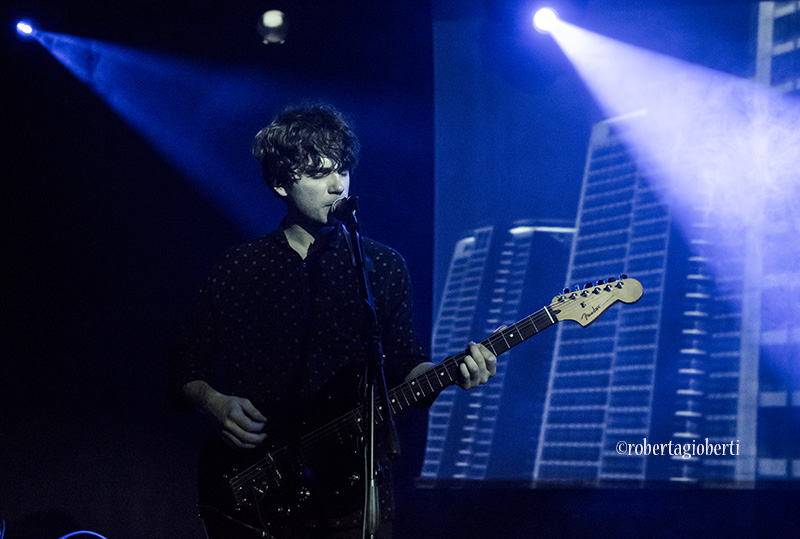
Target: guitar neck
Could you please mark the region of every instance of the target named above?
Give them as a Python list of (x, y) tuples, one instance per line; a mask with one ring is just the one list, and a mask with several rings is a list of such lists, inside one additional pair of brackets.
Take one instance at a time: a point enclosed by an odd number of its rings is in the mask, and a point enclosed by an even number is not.
[[(621, 280), (609, 279), (608, 283), (600, 281), (595, 285), (587, 284), (583, 290), (577, 289), (571, 293), (567, 288), (562, 295), (556, 296), (550, 304), (509, 327), (498, 330), (480, 343), (497, 356), (562, 320), (572, 320), (585, 327), (591, 324), (604, 312), (618, 301), (629, 304), (637, 302), (642, 296), (642, 284), (623, 275)], [(427, 403), (445, 388), (456, 383), (460, 376), (460, 365), (469, 352), (465, 350), (446, 359), (412, 379), (392, 389), (388, 394), (392, 414), (396, 414), (418, 403)], [(302, 439), (302, 444), (315, 443), (322, 437), (345, 425), (355, 425), (359, 430), (363, 420), (362, 408), (358, 408)], [(376, 412), (378, 422), (383, 420), (382, 406), (378, 405)]]
[[(460, 365), (469, 353), (465, 350), (455, 355), (451, 356), (414, 378), (396, 387), (389, 392), (389, 398), (393, 414), (397, 414), (409, 406), (416, 404), (438, 394), (441, 390), (456, 383), (460, 376)], [(543, 330), (554, 324), (558, 321), (547, 306), (511, 326), (497, 331), (480, 343), (498, 356)]]

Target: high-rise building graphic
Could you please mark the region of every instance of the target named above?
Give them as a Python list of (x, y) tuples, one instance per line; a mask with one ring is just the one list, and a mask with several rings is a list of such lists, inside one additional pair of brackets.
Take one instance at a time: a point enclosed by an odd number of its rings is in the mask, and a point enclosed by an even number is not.
[[(791, 233), (794, 224), (785, 222), (787, 196), (763, 197), (761, 210), (768, 219), (763, 226), (749, 227), (745, 222), (721, 235), (713, 212), (734, 210), (711, 208), (698, 196), (692, 208), (682, 208), (680, 228), (669, 207), (653, 188), (675, 171), (653, 169), (650, 164), (632, 160), (619, 137), (633, 121), (654, 130), (646, 115), (634, 115), (600, 123), (593, 129), (583, 183), (578, 222), (567, 282), (602, 278), (608, 264), (625, 266), (625, 271), (641, 280), (646, 291), (642, 303), (618, 311), (618, 324), (605, 317), (601, 323), (617, 325), (604, 330), (604, 338), (566, 326), (559, 328), (534, 473), (536, 481), (571, 479), (598, 481), (652, 479), (694, 484), (752, 485), (764, 480), (800, 478), (800, 396), (796, 362), (800, 331), (796, 316), (775, 316), (776, 300), (782, 301), (781, 283), (796, 282), (799, 272), (785, 261), (800, 260), (800, 247)], [(790, 94), (800, 89), (800, 2), (762, 2), (759, 6), (756, 81)], [(632, 454), (618, 455), (615, 441), (641, 442), (646, 438), (655, 443), (665, 440), (681, 444), (731, 444), (723, 454), (659, 457)], [(765, 255), (773, 245), (784, 251), (778, 262)], [(796, 185), (800, 173), (766, 168), (769, 173), (794, 175)], [(751, 178), (755, 185), (769, 178)], [(770, 223), (768, 215), (782, 216)]]
[[(567, 282), (592, 282), (617, 267), (642, 281), (645, 291), (643, 301), (604, 317), (589, 329), (559, 326), (533, 475), (534, 481), (574, 480), (603, 483), (660, 480), (684, 484), (750, 486), (764, 480), (800, 478), (796, 439), (798, 430), (798, 380), (791, 370), (799, 333), (795, 316), (777, 318), (769, 312), (778, 281), (798, 274), (795, 269), (765, 262), (764, 245), (770, 245), (770, 233), (783, 237), (783, 249), (798, 251), (795, 243), (786, 240), (785, 223), (777, 222), (753, 229), (743, 224), (722, 234), (712, 216), (718, 211), (698, 196), (692, 208), (682, 207), (680, 222), (659, 194), (659, 185), (674, 171), (654, 169), (654, 165), (631, 158), (620, 134), (630, 132), (631, 123), (648, 124), (644, 113), (597, 123), (591, 137)], [(633, 452), (619, 454), (619, 442), (642, 443), (692, 445), (692, 455), (674, 454), (666, 456)], [(699, 454), (696, 446), (727, 447), (727, 451)], [(771, 202), (765, 199), (764, 209), (768, 216)]]
[(551, 368), (533, 476), (536, 481), (564, 480), (642, 480), (646, 478), (646, 457), (642, 455), (619, 455), (614, 447), (619, 440), (640, 441), (649, 436), (655, 391), (656, 366), (660, 359), (659, 342), (666, 283), (665, 278), (671, 231), (671, 217), (621, 142), (614, 127), (620, 122), (642, 120), (634, 119), (602, 122), (593, 128), (579, 207), (579, 214), (567, 274), (567, 283), (589, 283), (625, 272), (642, 283), (646, 294), (637, 304), (609, 311), (587, 329), (572, 325), (559, 325), (555, 352)]
[[(437, 364), (447, 357), (460, 351), (470, 338), (489, 254), (489, 250), (493, 228), (487, 227), (476, 231), (457, 243), (449, 269), (442, 300), (434, 324), (432, 337), (431, 360)], [(446, 467), (452, 460), (448, 442), (453, 415), (458, 413), (454, 408), (457, 395), (453, 387), (442, 392), (429, 411), (428, 434), (425, 457), (421, 474), (422, 478), (440, 478), (443, 463)], [(470, 426), (462, 429), (474, 429)], [(458, 428), (453, 424), (452, 430)]]
[(800, 36), (800, 6), (797, 1), (788, 1), (784, 2), (759, 2), (757, 47), (756, 60), (756, 80), (761, 83), (785, 92), (796, 93), (800, 92)]
[[(519, 362), (500, 361), (497, 380), (474, 392), (446, 391), (431, 409), (428, 444), (421, 477), (431, 479), (478, 479), (495, 477), (492, 455), (504, 434), (500, 422), (512, 407), (527, 407), (530, 452), (513, 472), (525, 475), (536, 484), (554, 482), (635, 485), (654, 482), (706, 486), (746, 486), (800, 479), (800, 319), (791, 299), (800, 288), (800, 224), (784, 206), (797, 200), (798, 190), (762, 199), (763, 226), (734, 225), (721, 235), (714, 211), (729, 211), (707, 205), (715, 193), (704, 193), (678, 208), (661, 195), (663, 183), (674, 172), (633, 157), (625, 143), (631, 133), (659, 129), (646, 114), (632, 114), (599, 123), (592, 129), (574, 228), (565, 227), (558, 236), (572, 243), (564, 252), (561, 283), (568, 286), (626, 274), (641, 281), (645, 292), (638, 304), (614, 306), (587, 329), (567, 322), (554, 328), (540, 388), (504, 408), (511, 379), (507, 371)], [(529, 276), (536, 259), (531, 229), (520, 227), (478, 229), (462, 240), (455, 249), (434, 333), (433, 356), (437, 361), (462, 349), (466, 340), (483, 338), (498, 326), (526, 315), (517, 308), (530, 287)], [(755, 82), (785, 93), (800, 94), (800, 2), (759, 2)], [(655, 455), (632, 451), (620, 455), (618, 443), (644, 444), (645, 440), (653, 444), (728, 446), (724, 453)], [(777, 170), (766, 166), (767, 174), (782, 174), (782, 185), (800, 185), (800, 168)], [(526, 354), (523, 348), (510, 351), (509, 357)], [(753, 178), (754, 184), (770, 178)]]
[[(532, 278), (531, 268), (545, 251), (547, 260), (562, 261), (554, 278), (560, 282), (566, 256), (568, 240), (575, 229), (568, 226), (519, 222), (500, 230), (490, 227), (476, 230), (458, 242), (454, 251), (433, 333), (432, 358), (436, 363), (464, 349), (468, 340), (479, 341), (503, 325), (508, 325), (538, 309), (530, 307), (530, 312), (521, 310), (528, 280)], [(492, 469), (492, 451), (496, 444), (495, 436), (502, 409), (505, 380), (511, 359), (523, 361), (538, 348), (525, 346), (511, 351), (498, 358), (497, 374), (491, 384), (466, 392), (454, 387), (444, 391), (430, 409), (427, 446), (421, 475), (422, 479), (484, 479), (503, 472)], [(509, 458), (501, 451), (500, 459)], [(526, 419), (526, 427), (530, 427), (530, 420)]]
[[(800, 258), (800, 244), (797, 240), (798, 224), (787, 219), (766, 226), (757, 237), (750, 237), (747, 249), (753, 264), (748, 277), (760, 284), (748, 294), (751, 304), (743, 322), (759, 328), (753, 346), (758, 352), (756, 363), (750, 370), (757, 381), (754, 410), (757, 459), (748, 465), (756, 480), (775, 479), (800, 479), (800, 352), (800, 322), (795, 314), (778, 308), (795, 289), (800, 277), (797, 262)], [(800, 96), (800, 2), (759, 2), (755, 81), (787, 94)], [(765, 203), (764, 215), (795, 215), (795, 209), (787, 210), (785, 206), (796, 203), (800, 181), (800, 163), (796, 163), (790, 170), (778, 170), (770, 166), (770, 174), (782, 174), (782, 184), (795, 190), (784, 190)], [(782, 251), (781, 262), (776, 263), (763, 254), (766, 247)], [(781, 137), (777, 136), (768, 152), (775, 152), (777, 158), (783, 150)], [(770, 110), (772, 115), (779, 118), (784, 111)]]

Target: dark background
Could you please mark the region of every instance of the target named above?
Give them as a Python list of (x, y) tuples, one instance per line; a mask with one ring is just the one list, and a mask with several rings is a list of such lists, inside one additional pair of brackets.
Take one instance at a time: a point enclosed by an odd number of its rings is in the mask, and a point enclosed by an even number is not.
[[(202, 531), (194, 510), (194, 461), (206, 427), (196, 415), (172, 411), (166, 400), (166, 352), (193, 303), (196, 291), (211, 264), (230, 246), (278, 224), (280, 207), (268, 202), (261, 225), (244, 229), (140, 136), (107, 105), (36, 42), (18, 40), (12, 27), (21, 16), (34, 17), (43, 29), (224, 65), (252, 67), (288, 81), (253, 116), (266, 119), (295, 98), (326, 98), (352, 114), (365, 148), (354, 188), (361, 198), (364, 233), (402, 251), (409, 264), (414, 285), (416, 321), (421, 340), (428, 343), (431, 323), (433, 255), (434, 144), (432, 13), (430, 1), (380, 2), (220, 2), (209, 0), (124, 0), (105, 5), (79, 0), (11, 2), (2, 7), (2, 205), (3, 249), (0, 381), (0, 512), (8, 538), (56, 538), (79, 529), (89, 529), (110, 537), (201, 537)], [(417, 489), (414, 485), (424, 444), (425, 414), (417, 413), (400, 421), (405, 455), (399, 467), (397, 537), (615, 536), (633, 534), (656, 537), (790, 535), (797, 522), (798, 493), (783, 488), (737, 491), (526, 489), (524, 485), (482, 485), (478, 488)], [(263, 46), (255, 30), (256, 19), (266, 7), (284, 9), (292, 23), (290, 38), (283, 46)], [(583, 150), (570, 157), (582, 168)], [(588, 125), (594, 112), (577, 123)]]

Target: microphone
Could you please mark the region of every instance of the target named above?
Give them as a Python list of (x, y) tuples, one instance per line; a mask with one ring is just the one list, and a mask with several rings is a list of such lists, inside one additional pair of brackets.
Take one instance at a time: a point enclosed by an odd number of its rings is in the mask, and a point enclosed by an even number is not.
[(335, 200), (330, 209), (330, 213), (335, 219), (344, 222), (354, 219), (354, 215), (357, 210), (357, 197), (353, 196), (354, 197), (345, 197)]

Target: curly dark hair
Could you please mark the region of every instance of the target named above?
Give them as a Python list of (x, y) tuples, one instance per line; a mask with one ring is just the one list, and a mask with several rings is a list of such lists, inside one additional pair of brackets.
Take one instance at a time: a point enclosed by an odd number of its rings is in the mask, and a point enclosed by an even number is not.
[[(261, 164), (264, 179), (270, 188), (285, 187), (297, 180), (301, 174), (316, 177), (324, 176), (334, 171), (352, 171), (357, 164), (360, 143), (342, 113), (328, 104), (303, 104), (285, 110), (255, 136), (252, 152)], [(323, 161), (326, 157), (333, 162), (333, 167), (326, 167)]]

